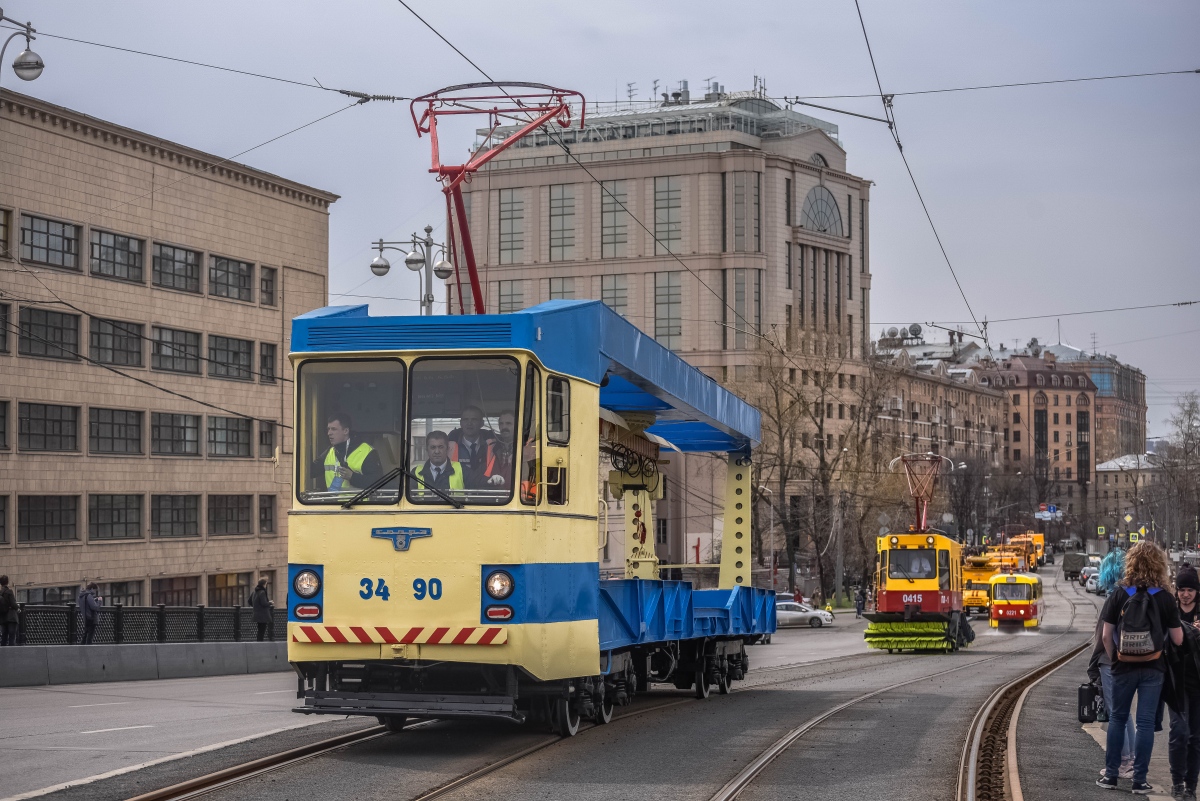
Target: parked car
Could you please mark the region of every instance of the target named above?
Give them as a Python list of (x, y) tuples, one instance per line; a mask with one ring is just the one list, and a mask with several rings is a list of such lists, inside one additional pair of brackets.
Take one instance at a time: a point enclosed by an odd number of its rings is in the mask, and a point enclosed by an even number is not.
[(1086, 587), (1087, 580), (1093, 576), (1097, 575), (1099, 571), (1097, 567), (1089, 566), (1081, 568), (1078, 581), (1080, 585)]
[(1085, 586), (1085, 592), (1099, 594), (1100, 590), (1098, 582), (1098, 575), (1093, 575), (1087, 578)]
[(832, 625), (834, 621), (833, 615), (829, 612), (791, 601), (776, 603), (777, 626), (782, 627), (807, 625), (818, 629), (824, 625)]

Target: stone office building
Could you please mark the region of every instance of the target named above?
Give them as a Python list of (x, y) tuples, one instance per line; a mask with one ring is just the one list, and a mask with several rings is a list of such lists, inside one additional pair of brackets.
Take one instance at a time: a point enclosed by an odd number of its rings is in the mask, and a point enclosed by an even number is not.
[(0, 573), (8, 573), (20, 600), (34, 604), (73, 600), (81, 582), (96, 581), (110, 604), (242, 604), (258, 577), (276, 584), (286, 577), (286, 521), (291, 469), (291, 373), (287, 360), (289, 321), (295, 315), (324, 304), (327, 288), (328, 209), (335, 195), (7, 90), (0, 95), (0, 502)]

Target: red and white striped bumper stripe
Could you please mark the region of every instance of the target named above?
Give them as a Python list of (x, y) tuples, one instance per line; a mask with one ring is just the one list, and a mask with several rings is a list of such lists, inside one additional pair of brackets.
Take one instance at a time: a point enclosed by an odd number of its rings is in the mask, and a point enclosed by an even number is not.
[(293, 623), (291, 627), (291, 642), (305, 643), (378, 644), (500, 645), (507, 641), (507, 629), (503, 627), (484, 626), (474, 627), (420, 627), (400, 628), (360, 626), (337, 626), (314, 624)]

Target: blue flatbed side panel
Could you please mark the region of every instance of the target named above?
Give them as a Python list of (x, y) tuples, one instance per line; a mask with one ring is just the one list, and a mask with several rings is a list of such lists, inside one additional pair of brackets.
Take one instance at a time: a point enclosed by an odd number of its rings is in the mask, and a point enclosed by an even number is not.
[(710, 636), (733, 636), (772, 633), (776, 626), (774, 600), (769, 592), (761, 589), (740, 587), (714, 590), (693, 590), (690, 582), (634, 579), (600, 581), (599, 630), (601, 651), (614, 650), (635, 645)]
[(760, 441), (760, 412), (597, 300), (566, 301), (558, 299), (510, 314), (397, 317), (370, 317), (365, 306), (325, 307), (293, 319), (292, 351), (296, 353), (322, 353), (419, 350), (494, 349), (532, 351), (549, 369), (601, 385), (600, 406), (615, 412), (655, 412), (658, 421), (647, 430), (662, 437), (684, 452), (744, 452)]

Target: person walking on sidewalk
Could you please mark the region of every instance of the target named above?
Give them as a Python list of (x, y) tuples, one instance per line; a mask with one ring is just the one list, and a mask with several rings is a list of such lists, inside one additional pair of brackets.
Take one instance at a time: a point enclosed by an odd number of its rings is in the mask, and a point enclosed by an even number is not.
[(15, 595), (9, 585), (9, 579), (7, 575), (0, 575), (0, 646), (16, 645), (18, 625), (18, 605)]
[(85, 589), (80, 592), (77, 601), (78, 608), (83, 612), (84, 630), (82, 644), (87, 645), (92, 644), (98, 620), (98, 613), (103, 602), (98, 593), (98, 586), (95, 582), (87, 584)]
[(267, 629), (271, 621), (271, 603), (268, 596), (267, 579), (260, 579), (256, 587), (253, 591), (248, 601), (253, 610), (253, 620), (257, 627), (257, 641), (263, 642)]
[(855, 601), (856, 619), (861, 619), (866, 603), (866, 592), (864, 588), (860, 586), (855, 595)]
[(1185, 636), (1183, 646), (1179, 651), (1176, 697), (1168, 701), (1170, 709), (1169, 760), (1173, 786), (1172, 791), (1173, 797), (1182, 801), (1196, 801), (1197, 782), (1200, 777), (1200, 613), (1197, 603), (1197, 595), (1200, 591), (1200, 579), (1195, 568), (1185, 563), (1178, 571), (1176, 577), (1176, 590), (1179, 613)]
[[(1103, 618), (1097, 618), (1092, 655), (1087, 672), (1092, 684), (1100, 683), (1105, 708), (1110, 714), (1113, 707), (1113, 683), (1112, 662), (1104, 646), (1103, 629)], [(1125, 552), (1120, 549), (1114, 549), (1105, 556), (1099, 569), (1098, 582), (1101, 594), (1105, 596), (1111, 595), (1117, 589), (1124, 572)], [(1118, 778), (1131, 779), (1133, 775), (1134, 745), (1136, 733), (1133, 718), (1129, 717), (1126, 724)], [(1113, 726), (1110, 718), (1108, 726)], [(1101, 776), (1107, 771), (1103, 768)]]
[(1153, 789), (1146, 779), (1154, 743), (1155, 720), (1166, 668), (1162, 654), (1168, 641), (1177, 646), (1182, 645), (1184, 636), (1175, 599), (1171, 593), (1166, 553), (1154, 542), (1142, 541), (1130, 549), (1126, 557), (1124, 577), (1114, 593), (1109, 596), (1101, 613), (1103, 643), (1113, 666), (1113, 703), (1107, 735), (1106, 773), (1095, 783), (1105, 789), (1117, 789), (1125, 731), (1135, 692), (1137, 697), (1135, 752), (1132, 790), (1134, 794), (1148, 795)]

